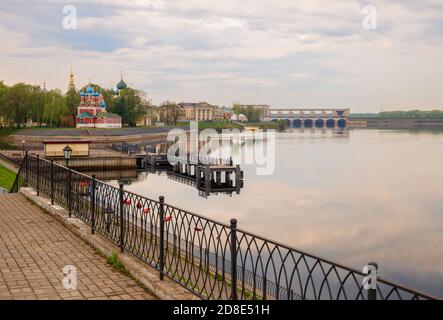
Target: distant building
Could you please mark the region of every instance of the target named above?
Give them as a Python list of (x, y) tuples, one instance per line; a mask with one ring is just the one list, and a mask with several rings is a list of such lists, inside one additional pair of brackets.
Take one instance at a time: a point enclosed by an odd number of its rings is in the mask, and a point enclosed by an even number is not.
[(72, 150), (71, 157), (88, 157), (90, 148), (89, 147), (92, 141), (88, 140), (43, 140), (42, 142), (44, 146), (44, 153), (45, 157), (64, 157), (64, 153), (63, 149), (68, 145)]
[(179, 119), (181, 121), (211, 121), (215, 119), (219, 118), (219, 115), (215, 110), (216, 107), (206, 102), (190, 103), (186, 103), (182, 102), (177, 105), (183, 110)]
[(75, 84), (73, 71), (71, 66), (71, 70), (69, 78), (68, 91), (71, 91), (69, 90), (75, 91)]
[(143, 116), (138, 119), (137, 118), (136, 125), (138, 127), (151, 126), (153, 125), (156, 114), (156, 113), (150, 110), (148, 110)]
[(122, 128), (122, 118), (116, 114), (106, 112), (106, 103), (101, 93), (95, 92), (91, 85), (89, 85), (85, 92), (80, 92), (80, 103), (78, 109), (78, 113), (76, 119), (76, 127), (79, 128), (85, 127), (98, 128)]
[(215, 121), (221, 121), (225, 120), (225, 109), (222, 107), (215, 106), (214, 108), (214, 112), (213, 119)]
[(176, 103), (167, 101), (156, 108), (156, 111), (157, 123), (174, 124), (175, 124), (179, 121), (184, 118), (184, 109), (180, 107)]

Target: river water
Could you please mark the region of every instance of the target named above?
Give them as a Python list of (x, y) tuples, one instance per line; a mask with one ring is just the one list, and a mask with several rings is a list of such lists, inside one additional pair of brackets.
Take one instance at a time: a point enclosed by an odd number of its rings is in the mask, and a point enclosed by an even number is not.
[[(244, 187), (238, 195), (212, 195), (207, 198), (200, 197), (197, 190), (192, 187), (170, 179), (164, 174), (141, 173), (126, 189), (156, 200), (159, 195), (165, 195), (166, 202), (226, 223), (233, 217), (238, 218), (238, 227), (346, 265), (360, 269), (370, 261), (377, 261), (380, 267), (379, 274), (387, 279), (443, 298), (443, 131), (353, 129), (343, 134), (336, 134), (329, 132), (289, 132), (276, 134), (275, 171), (270, 175), (257, 175), (257, 164), (241, 164), (244, 175)], [(239, 160), (241, 153), (251, 151), (254, 146), (246, 144), (235, 148), (233, 153), (234, 161)]]

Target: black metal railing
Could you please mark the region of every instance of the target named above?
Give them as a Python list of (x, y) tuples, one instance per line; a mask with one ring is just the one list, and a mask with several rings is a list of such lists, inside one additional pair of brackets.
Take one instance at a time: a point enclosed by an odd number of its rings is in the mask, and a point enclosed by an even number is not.
[(78, 218), (90, 226), (92, 233), (99, 233), (119, 246), (121, 251), (132, 254), (158, 270), (161, 278), (168, 277), (202, 298), (207, 299), (280, 300), (313, 299), (352, 300), (381, 299), (418, 300), (435, 298), (378, 277), (376, 289), (365, 289), (364, 280), (368, 275), (362, 272), (290, 247), (237, 228), (237, 222), (234, 218), (227, 225), (165, 203), (163, 196), (157, 201), (124, 190), (122, 185), (118, 188), (91, 177), (38, 157), (26, 155), (11, 191), (17, 193), (22, 186), (31, 186), (41, 195), (66, 208), (71, 216)]

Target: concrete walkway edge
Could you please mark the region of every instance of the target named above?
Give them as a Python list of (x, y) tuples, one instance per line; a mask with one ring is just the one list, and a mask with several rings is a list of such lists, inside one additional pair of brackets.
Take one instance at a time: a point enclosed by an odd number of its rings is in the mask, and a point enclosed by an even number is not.
[(78, 219), (73, 217), (69, 218), (68, 211), (57, 205), (51, 205), (50, 199), (37, 196), (35, 190), (31, 188), (21, 188), (20, 193), (24, 195), (27, 199), (42, 209), (71, 231), (77, 236), (97, 250), (106, 257), (110, 257), (113, 253), (117, 255), (120, 260), (133, 278), (141, 283), (160, 299), (167, 300), (199, 300), (199, 298), (175, 282), (165, 277), (164, 281), (159, 280), (159, 272), (146, 263), (127, 253), (122, 254), (117, 246), (100, 235), (96, 234), (92, 236), (90, 226)]

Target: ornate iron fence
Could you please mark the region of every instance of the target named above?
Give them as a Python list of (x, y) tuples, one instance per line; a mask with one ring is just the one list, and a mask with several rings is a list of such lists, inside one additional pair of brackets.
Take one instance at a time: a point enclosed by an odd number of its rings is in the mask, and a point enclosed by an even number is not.
[(360, 271), (333, 262), (237, 228), (237, 221), (233, 218), (228, 225), (176, 207), (165, 203), (163, 196), (157, 201), (124, 190), (122, 185), (117, 188), (86, 175), (37, 157), (26, 155), (11, 192), (16, 192), (24, 185), (32, 186), (39, 194), (47, 197), (68, 210), (69, 214), (91, 226), (91, 233), (97, 232), (117, 244), (121, 250), (132, 254), (158, 270), (161, 279), (167, 276), (200, 297), (206, 299), (277, 300), (315, 299), (352, 300), (380, 299), (407, 299), (418, 300), (435, 298), (378, 277), (376, 289), (365, 289), (364, 280), (368, 275)]

